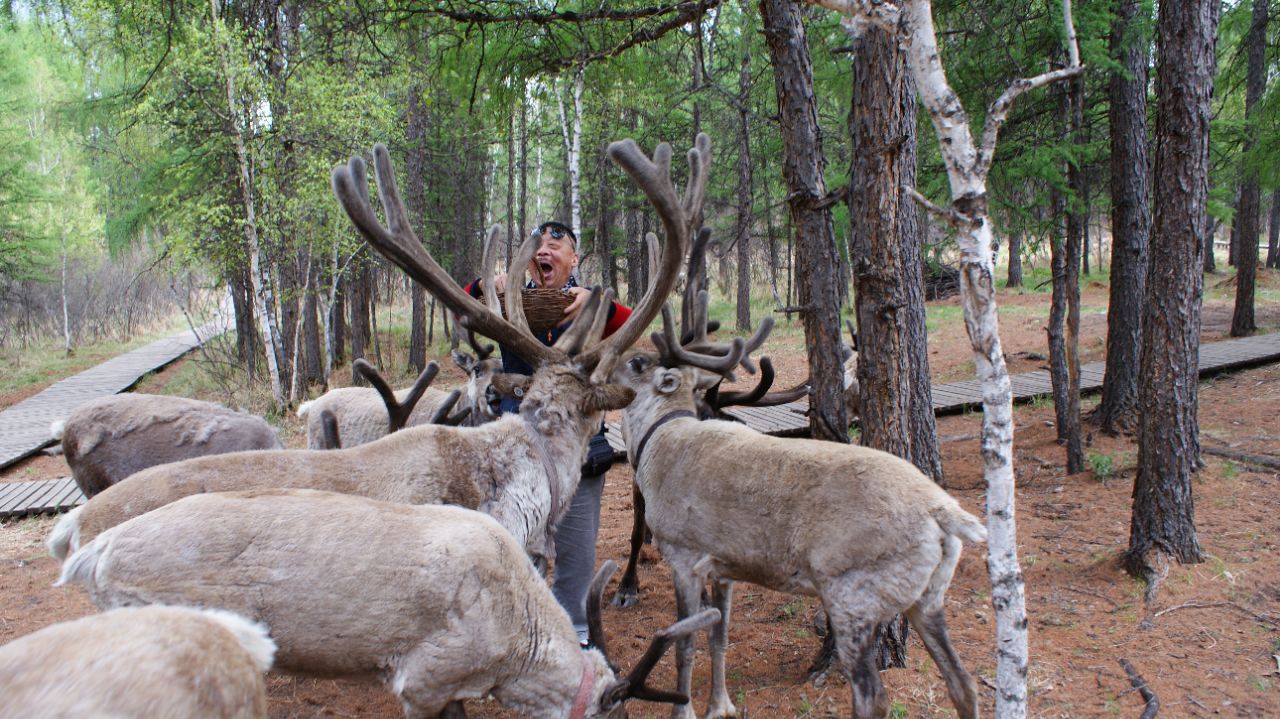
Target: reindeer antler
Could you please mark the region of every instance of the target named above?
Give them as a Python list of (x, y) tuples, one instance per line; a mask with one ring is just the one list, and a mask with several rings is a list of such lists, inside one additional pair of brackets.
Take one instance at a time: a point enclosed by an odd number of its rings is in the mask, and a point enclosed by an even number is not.
[[(346, 166), (339, 166), (332, 172), (332, 184), (336, 197), (367, 242), (430, 291), (470, 329), (497, 341), (534, 366), (566, 360), (564, 351), (544, 346), (528, 330), (518, 292), (523, 268), (537, 249), (537, 237), (529, 237), (511, 263), (506, 301), (509, 320), (464, 292), (426, 251), (408, 223), (408, 213), (397, 191), (393, 169), (385, 145), (377, 144), (372, 151), (380, 199), (386, 215), (387, 227), (380, 224), (368, 199), (365, 160), (354, 156)], [(676, 280), (678, 268), (703, 203), (710, 164), (710, 137), (700, 133), (688, 155), (690, 176), (683, 197), (677, 197), (670, 176), (671, 148), (664, 143), (656, 147), (652, 160), (644, 155), (633, 140), (616, 141), (609, 146), (608, 155), (631, 176), (652, 203), (664, 226), (665, 236), (660, 271), (652, 278), (644, 296), (622, 327), (606, 340), (596, 343), (575, 359), (584, 370), (593, 370), (592, 381), (603, 381), (619, 355), (639, 338), (650, 321), (656, 316)], [(597, 324), (590, 314), (589, 328)]]
[(354, 368), (370, 383), (379, 394), (384, 402), (388, 415), (388, 433), (394, 433), (405, 426), (414, 408), (439, 371), (439, 364), (433, 361), (429, 362), (412, 386), (408, 394), (403, 402), (397, 401), (393, 390), (377, 370), (363, 358), (357, 358), (353, 363)]
[(652, 159), (645, 157), (633, 140), (627, 140), (611, 143), (607, 151), (612, 160), (630, 175), (647, 197), (662, 221), (665, 235), (657, 273), (651, 272), (650, 282), (644, 295), (626, 322), (612, 335), (581, 355), (578, 361), (583, 367), (595, 367), (594, 379), (603, 379), (619, 355), (641, 336), (649, 322), (657, 315), (676, 281), (680, 265), (702, 207), (711, 161), (711, 142), (707, 135), (700, 132), (688, 154), (689, 174), (684, 197), (677, 197), (670, 175), (671, 147), (664, 142), (655, 149)]
[(670, 306), (664, 306), (662, 310), (663, 326), (663, 333), (652, 333), (651, 337), (664, 365), (673, 366), (680, 364), (689, 365), (731, 377), (734, 369), (744, 357), (745, 345), (743, 338), (735, 338), (728, 346), (727, 351), (722, 354), (715, 352), (701, 352), (682, 345), (676, 338)]
[(396, 188), (393, 168), (385, 145), (376, 144), (373, 153), (379, 196), (387, 217), (387, 228), (380, 224), (368, 199), (366, 170), (363, 158), (353, 157), (347, 165), (335, 168), (332, 174), (332, 186), (338, 200), (366, 241), (434, 295), (466, 325), (510, 348), (514, 353), (534, 366), (562, 359), (560, 355), (539, 342), (530, 334), (478, 302), (461, 289), (425, 249), (409, 225), (407, 211)]
[[(645, 653), (627, 675), (602, 692), (601, 707), (607, 707), (630, 698), (673, 704), (687, 704), (690, 698), (683, 694), (658, 690), (646, 685), (647, 678), (670, 645), (680, 638), (699, 631), (720, 621), (721, 616), (718, 609), (710, 608), (682, 620), (656, 633)], [(587, 595), (587, 606), (589, 641), (602, 653), (610, 666), (614, 665), (607, 652), (601, 616), (604, 588), (618, 567), (614, 560), (607, 560), (594, 576)]]

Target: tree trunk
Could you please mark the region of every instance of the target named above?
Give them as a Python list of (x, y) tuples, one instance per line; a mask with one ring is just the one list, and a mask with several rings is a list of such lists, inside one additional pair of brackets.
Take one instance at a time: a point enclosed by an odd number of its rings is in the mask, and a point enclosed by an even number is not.
[(738, 92), (738, 177), (736, 219), (737, 266), (736, 289), (736, 326), (739, 331), (748, 332), (752, 329), (751, 306), (750, 242), (752, 219), (752, 174), (750, 148), (749, 102), (752, 83), (750, 68), (750, 46), (752, 38), (749, 33), (743, 33)]
[(1280, 268), (1280, 188), (1273, 192), (1269, 219), (1268, 244), (1268, 252), (1266, 264), (1267, 268)]
[(518, 193), (517, 220), (516, 236), (507, 238), (506, 256), (508, 263), (512, 256), (513, 242), (518, 243), (523, 241), (525, 234), (528, 230), (526, 213), (527, 209), (527, 174), (528, 170), (527, 155), (528, 150), (527, 109), (528, 102), (527, 83), (522, 83), (522, 87), (526, 89), (521, 98), (520, 105), (519, 128)]
[(1110, 434), (1133, 431), (1137, 420), (1137, 394), (1142, 311), (1145, 301), (1147, 256), (1151, 224), (1149, 197), (1151, 184), (1147, 132), (1147, 100), (1149, 44), (1141, 0), (1120, 0), (1117, 5), (1118, 18), (1111, 35), (1111, 52), (1123, 68), (1112, 73), (1109, 82), (1109, 111), (1111, 150), (1112, 241), (1105, 369), (1101, 401), (1096, 414), (1102, 431)]
[(1006, 288), (1017, 288), (1023, 286), (1022, 260), (1021, 256), (1023, 239), (1021, 228), (1016, 227), (1011, 229), (1009, 233), (1007, 254), (1008, 258), (1008, 270)]
[[(1237, 276), (1235, 302), (1230, 335), (1234, 337), (1246, 336), (1256, 331), (1255, 310), (1255, 290), (1260, 228), (1260, 189), (1257, 168), (1242, 160), (1241, 166), (1242, 182), (1237, 210), (1238, 225), (1237, 242)], [(1252, 22), (1246, 37), (1247, 69), (1245, 110), (1247, 122), (1241, 156), (1248, 157), (1256, 144), (1258, 115), (1257, 108), (1262, 99), (1266, 83), (1265, 58), (1269, 0), (1253, 0)]]
[(67, 272), (68, 256), (65, 229), (61, 229), (59, 233), (61, 245), (61, 302), (64, 342), (64, 356), (69, 357), (73, 355), (69, 317), (69, 304), (67, 286)]
[(310, 285), (305, 298), (303, 323), (304, 345), (305, 380), (309, 383), (320, 383), (324, 382), (323, 366), (319, 322), (319, 283), (321, 276), (318, 267), (313, 265), (311, 270)]
[(585, 65), (578, 65), (574, 71), (572, 93), (573, 113), (571, 126), (565, 107), (563, 98), (557, 95), (563, 139), (566, 153), (566, 163), (568, 167), (569, 198), (571, 225), (576, 236), (582, 238), (581, 221), (581, 201), (580, 178), (582, 111), (582, 96), (584, 85)]
[(1207, 230), (1202, 239), (1203, 264), (1203, 273), (1211, 274), (1216, 272), (1216, 261), (1214, 249), (1214, 242), (1219, 225), (1216, 220), (1209, 225)]
[(280, 262), (270, 262), (278, 268), (277, 277), (278, 295), (281, 356), (281, 373), (283, 381), (290, 389), (290, 403), (296, 384), (294, 380), (296, 355), (300, 356), (300, 346), (298, 334), (300, 329), (300, 298), (302, 294), (302, 287), (299, 283), (300, 271), (297, 263), (303, 260), (299, 253), (294, 253), (293, 257)]
[(810, 435), (815, 438), (848, 443), (848, 423), (843, 397), (837, 276), (838, 256), (834, 242), (830, 212), (818, 205), (827, 196), (823, 174), (824, 159), (821, 132), (817, 120), (810, 56), (799, 7), (786, 0), (761, 0), (760, 6), (773, 67), (783, 143), (783, 175), (789, 192), (788, 203), (795, 228), (796, 260), (806, 280), (799, 287), (812, 385), (810, 423)]
[(1200, 460), (1198, 433), (1198, 357), (1203, 276), (1201, 272), (1209, 175), (1208, 156), (1212, 91), (1216, 60), (1214, 48), (1219, 9), (1217, 0), (1161, 0), (1157, 24), (1156, 133), (1154, 214), (1144, 317), (1139, 394), (1138, 470), (1135, 482), (1129, 546), (1123, 561), (1127, 572), (1148, 582), (1150, 596), (1160, 576), (1158, 568), (1166, 554), (1182, 562), (1200, 562), (1203, 558), (1195, 530), (1191, 478)]
[(627, 204), (623, 221), (626, 240), (627, 286), (627, 302), (632, 305), (636, 304), (644, 294), (645, 265), (646, 264), (643, 233), (641, 229), (640, 210), (633, 205), (634, 197), (628, 191)]
[[(850, 258), (858, 323), (861, 443), (906, 458), (935, 481), (942, 482), (942, 470), (931, 398), (919, 229), (915, 205), (905, 188), (916, 185), (916, 91), (903, 53), (892, 34), (873, 25), (856, 38), (850, 123), (852, 165), (849, 184)], [(906, 620), (897, 620), (880, 628), (879, 667), (906, 666)]]
[[(1065, 195), (1055, 188), (1053, 192), (1054, 233), (1051, 245), (1053, 292), (1048, 331), (1052, 382), (1058, 441), (1066, 446), (1066, 468), (1069, 475), (1083, 471), (1083, 455), (1079, 408), (1079, 382), (1078, 345), (1080, 256), (1082, 223), (1078, 212), (1069, 208)], [(1064, 125), (1070, 123), (1070, 135), (1074, 142), (1080, 142), (1078, 125), (1080, 85), (1073, 81), (1070, 85), (1058, 89)], [(1075, 172), (1069, 165), (1066, 169), (1069, 187), (1076, 184)], [(1065, 126), (1062, 135), (1069, 135)]]
[[(369, 321), (370, 294), (369, 270), (367, 262), (361, 259), (358, 269), (354, 270), (350, 276), (352, 281), (348, 284), (350, 297), (350, 336), (352, 359), (363, 358), (367, 360), (371, 333)], [(364, 379), (353, 368), (351, 385), (364, 385)]]
[(513, 240), (517, 235), (515, 204), (516, 200), (515, 189), (515, 151), (515, 140), (518, 119), (516, 115), (516, 109), (513, 105), (510, 120), (507, 124), (506, 152), (507, 156), (506, 169), (507, 178), (506, 197), (506, 227), (505, 246), (502, 261), (504, 266), (510, 265), (511, 249)]
[(344, 277), (335, 277), (333, 286), (331, 307), (329, 312), (332, 329), (333, 341), (331, 351), (330, 370), (333, 364), (344, 364), (347, 358), (346, 351), (348, 333), (346, 299), (350, 285), (349, 279), (351, 275), (348, 271)]
[(251, 286), (247, 273), (247, 268), (240, 266), (231, 270), (226, 277), (231, 293), (236, 332), (236, 360), (246, 370), (251, 381), (255, 377), (257, 352), (256, 344), (257, 330), (255, 326)]
[[(406, 116), (406, 151), (405, 200), (409, 214), (409, 220), (419, 237), (429, 237), (425, 225), (427, 202), (425, 180), (428, 174), (427, 154), (429, 111), (423, 97), (423, 87), (420, 81), (409, 85)], [(411, 303), (411, 322), (407, 364), (416, 373), (421, 373), (426, 365), (425, 290), (416, 283), (411, 283), (410, 295)]]

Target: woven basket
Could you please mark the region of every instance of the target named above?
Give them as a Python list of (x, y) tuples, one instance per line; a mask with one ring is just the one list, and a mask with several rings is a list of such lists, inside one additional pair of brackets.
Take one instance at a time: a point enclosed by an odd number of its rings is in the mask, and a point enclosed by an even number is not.
[[(530, 328), (534, 334), (541, 335), (564, 321), (564, 310), (573, 302), (573, 296), (558, 289), (535, 288), (531, 289), (522, 289), (524, 311)], [(502, 305), (503, 316), (506, 316), (505, 304)]]

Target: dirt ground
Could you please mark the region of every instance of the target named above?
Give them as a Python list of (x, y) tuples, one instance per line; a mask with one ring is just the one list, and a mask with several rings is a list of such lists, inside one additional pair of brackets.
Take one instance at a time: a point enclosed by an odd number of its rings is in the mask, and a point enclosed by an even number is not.
[[(1145, 704), (1120, 665), (1129, 661), (1158, 697), (1162, 717), (1276, 717), (1280, 710), (1280, 473), (1205, 455), (1207, 466), (1195, 479), (1196, 525), (1206, 562), (1171, 566), (1153, 604), (1143, 603), (1143, 588), (1120, 571), (1116, 559), (1127, 544), (1137, 442), (1092, 432), (1088, 439), (1091, 471), (1066, 476), (1063, 450), (1054, 440), (1052, 404), (1040, 401), (1016, 407), (1015, 459), (1019, 543), (1030, 629), (1029, 711), (1032, 717), (1138, 717)], [(742, 585), (736, 588), (728, 658), (730, 691), (743, 717), (849, 717), (849, 690), (843, 679), (834, 676), (818, 685), (806, 681), (806, 670), (820, 643), (813, 626), (817, 602)], [(0, 526), (0, 642), (94, 611), (81, 590), (51, 587), (58, 568), (42, 547), (53, 518), (14, 521)], [(1252, 454), (1280, 455), (1280, 364), (1211, 377), (1200, 386), (1202, 446)], [(948, 595), (948, 618), (954, 642), (966, 666), (977, 677), (984, 715), (994, 707), (994, 614), (982, 547), (966, 549)], [(402, 713), (392, 696), (376, 685), (271, 675), (271, 717), (397, 717)], [(655, 550), (648, 546), (641, 569), (642, 595), (636, 609), (605, 608), (604, 620), (615, 662), (627, 667), (638, 658), (652, 633), (674, 620), (670, 576)], [(947, 487), (968, 510), (983, 514), (984, 496), (978, 441), (979, 413), (938, 418)], [(944, 685), (922, 646), (912, 638), (907, 667), (883, 672), (893, 717), (953, 717)], [(1044, 321), (1029, 310), (1048, 302), (1047, 294), (1005, 294), (1000, 298), (1002, 341), (1013, 373), (1046, 367)], [(630, 468), (622, 464), (609, 472), (598, 555), (625, 563), (631, 521)], [(972, 377), (972, 362), (959, 319), (930, 332), (930, 360), (934, 375), (948, 382)], [(1092, 286), (1085, 290), (1080, 346), (1083, 362), (1103, 359), (1105, 288)], [(6, 471), (0, 481), (65, 476), (63, 460), (45, 456)], [(1224, 338), (1232, 310), (1226, 301), (1206, 301), (1204, 340)], [(783, 387), (804, 375), (802, 356), (774, 354)], [(705, 709), (709, 675), (705, 652), (699, 651), (693, 706)], [(516, 716), (492, 702), (469, 703), (469, 716), (495, 718)], [(668, 656), (654, 673), (655, 686), (673, 685), (673, 662)], [(1259, 306), (1259, 325), (1280, 327), (1280, 306)], [(634, 702), (631, 717), (668, 716), (664, 706)]]

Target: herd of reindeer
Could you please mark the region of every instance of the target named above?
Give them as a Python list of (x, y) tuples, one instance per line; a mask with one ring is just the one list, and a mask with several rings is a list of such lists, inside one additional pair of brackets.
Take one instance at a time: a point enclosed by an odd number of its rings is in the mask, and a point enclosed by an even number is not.
[[(430, 388), (434, 362), (411, 388), (394, 393), (369, 365), (356, 363), (375, 388), (335, 389), (298, 410), (307, 420), (309, 449), (284, 449), (264, 419), (183, 398), (125, 394), (86, 404), (54, 430), (88, 502), (59, 518), (47, 542), (63, 565), (59, 585), (81, 584), (102, 613), (47, 628), (0, 647), (1, 716), (266, 717), (265, 672), (376, 679), (397, 696), (407, 717), (465, 717), (464, 700), (489, 697), (528, 716), (550, 719), (625, 716), (628, 699), (669, 703), (674, 717), (689, 719), (695, 637), (706, 629), (712, 667), (706, 718), (736, 716), (726, 682), (725, 653), (734, 580), (821, 598), (858, 719), (887, 716), (889, 705), (875, 664), (878, 625), (905, 614), (943, 676), (959, 717), (978, 716), (977, 689), (949, 639), (942, 607), (964, 543), (984, 542), (985, 526), (909, 462), (884, 452), (854, 445), (772, 437), (719, 416), (723, 406), (793, 401), (805, 388), (769, 393), (773, 373), (767, 358), (752, 360), (773, 326), (767, 319), (750, 339), (709, 340), (706, 294), (688, 272), (678, 333), (667, 301), (686, 262), (695, 265), (710, 234), (699, 225), (710, 163), (710, 140), (701, 134), (688, 153), (689, 176), (682, 194), (671, 181), (671, 147), (661, 143), (650, 158), (629, 140), (613, 143), (607, 151), (645, 193), (664, 228), (662, 241), (649, 235), (650, 284), (622, 327), (602, 338), (613, 293), (595, 288), (571, 326), (552, 347), (534, 338), (521, 303), (523, 272), (510, 271), (502, 299), (488, 281), (483, 301), (471, 298), (434, 260), (412, 231), (385, 146), (374, 147), (373, 161), (385, 225), (370, 204), (365, 162), (358, 156), (332, 171), (332, 190), (364, 239), (442, 302), (458, 319), (476, 354), (453, 352), (469, 383), (449, 394)], [(606, 411), (621, 409), (637, 514), (632, 560), (614, 604), (636, 603), (635, 554), (646, 526), (674, 576), (677, 622), (658, 631), (637, 665), (624, 673), (610, 660), (601, 618), (602, 595), (616, 565), (605, 561), (588, 594), (591, 645), (583, 646), (547, 584), (541, 556), (580, 479), (583, 456)], [(530, 377), (506, 375), (476, 334), (496, 342), (536, 368)], [(676, 688), (652, 688), (646, 678), (671, 644), (676, 644)], [(732, 393), (718, 388), (740, 368), (763, 377), (755, 389)], [(538, 247), (536, 234), (521, 245), (508, 267), (524, 268)], [(653, 352), (630, 349), (660, 314)], [(502, 396), (521, 397), (518, 415), (496, 412)], [(484, 272), (494, 271), (492, 232), (486, 242)]]

